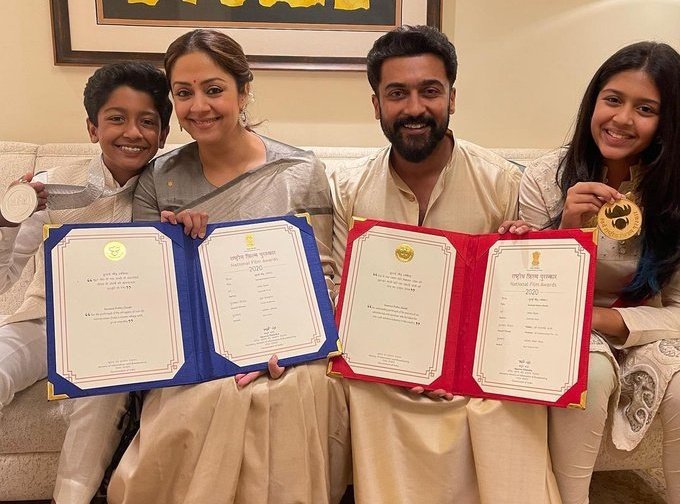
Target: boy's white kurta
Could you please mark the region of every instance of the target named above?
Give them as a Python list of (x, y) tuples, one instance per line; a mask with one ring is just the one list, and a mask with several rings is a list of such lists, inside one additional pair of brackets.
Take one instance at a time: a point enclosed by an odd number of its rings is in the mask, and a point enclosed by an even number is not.
[[(547, 416), (545, 407), (518, 403), (476, 399), (458, 396), (451, 402), (411, 394), (408, 390), (385, 385), (345, 379), (345, 391), (349, 400), (351, 438), (353, 454), (355, 495), (358, 503), (412, 503), (416, 502), (469, 504), (480, 503), (560, 503), (551, 469), (547, 446)], [(451, 158), (441, 173), (431, 195), (422, 226), (473, 234), (494, 233), (505, 219), (516, 219), (518, 188), (521, 174), (517, 167), (488, 151), (465, 141), (456, 140)], [(413, 192), (389, 166), (389, 146), (356, 166), (336, 169), (330, 176), (334, 202), (334, 230), (333, 249), (335, 262), (342, 267), (348, 230), (352, 216), (385, 220), (418, 225), (419, 205)]]
[[(69, 210), (47, 210), (36, 213), (18, 227), (0, 229), (0, 285), (4, 290), (16, 281), (30, 258), (36, 257), (36, 269), (34, 278), (26, 292), (24, 302), (15, 313), (3, 321), (0, 327), (0, 375), (9, 370), (14, 370), (13, 376), (7, 381), (13, 385), (9, 391), (3, 391), (4, 379), (0, 379), (0, 409), (5, 397), (12, 397), (14, 393), (44, 377), (46, 372), (46, 339), (44, 323), (46, 313), (45, 298), (45, 278), (42, 245), (42, 224), (65, 224), (85, 222), (130, 222), (132, 213), (132, 197), (137, 177), (131, 178), (122, 189), (99, 157), (49, 170), (49, 182), (63, 184), (86, 185), (91, 170), (104, 179), (105, 188), (117, 191), (115, 195), (99, 198), (86, 207)], [(115, 394), (96, 398), (77, 399), (62, 451), (54, 496), (57, 503), (87, 504), (95, 494), (121, 434), (116, 427), (124, 409), (128, 394)], [(16, 327), (31, 328), (20, 335), (24, 343), (16, 341)]]

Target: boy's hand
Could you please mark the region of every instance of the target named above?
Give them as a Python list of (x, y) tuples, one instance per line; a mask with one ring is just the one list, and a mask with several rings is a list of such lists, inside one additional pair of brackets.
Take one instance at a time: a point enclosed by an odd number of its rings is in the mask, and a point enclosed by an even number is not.
[[(241, 373), (234, 376), (238, 388), (243, 388), (260, 376), (264, 374), (263, 370), (247, 373)], [(285, 370), (285, 368), (278, 365), (278, 357), (274, 355), (268, 360), (268, 371), (272, 379), (276, 379), (280, 378)]]
[(501, 234), (508, 232), (511, 234), (522, 235), (531, 230), (530, 226), (524, 221), (520, 219), (516, 220), (507, 220), (502, 223), (498, 229), (498, 233)]
[[(9, 187), (23, 183), (27, 183), (35, 190), (37, 198), (37, 204), (36, 211), (44, 210), (46, 207), (48, 192), (42, 182), (31, 182), (33, 176), (33, 172), (27, 172), (17, 180), (13, 181)], [(0, 216), (0, 227), (17, 227), (19, 224), (7, 221), (4, 217)]]
[(208, 213), (196, 211), (191, 209), (181, 211), (177, 214), (167, 210), (161, 211), (161, 222), (168, 222), (172, 224), (182, 223), (184, 227), (184, 234), (193, 238), (205, 238), (208, 219)]

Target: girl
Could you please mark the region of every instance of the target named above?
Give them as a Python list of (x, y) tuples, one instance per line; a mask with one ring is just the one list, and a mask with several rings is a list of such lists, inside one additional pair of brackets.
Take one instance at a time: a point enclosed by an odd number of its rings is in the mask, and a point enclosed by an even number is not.
[(641, 234), (618, 242), (600, 234), (592, 327), (587, 409), (583, 411), (553, 409), (549, 413), (549, 442), (558, 484), (564, 504), (587, 503), (590, 479), (609, 414), (613, 441), (618, 449), (633, 450), (640, 441), (658, 411), (664, 430), (663, 461), (669, 503), (680, 504), (680, 378), (676, 373), (680, 368), (680, 227), (680, 55), (666, 43), (640, 42), (619, 50), (600, 67), (590, 83), (581, 102), (574, 135), (567, 148), (552, 153), (531, 164), (524, 173), (520, 191), (520, 217), (534, 227), (573, 228), (590, 226), (603, 203), (629, 197), (643, 209)]

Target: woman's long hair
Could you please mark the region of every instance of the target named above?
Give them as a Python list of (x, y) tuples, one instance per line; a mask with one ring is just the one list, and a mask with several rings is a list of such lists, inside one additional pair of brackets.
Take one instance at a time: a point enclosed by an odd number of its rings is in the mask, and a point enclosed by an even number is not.
[[(603, 171), (602, 156), (593, 138), (590, 125), (598, 94), (609, 80), (618, 73), (630, 70), (640, 70), (645, 72), (655, 84), (660, 94), (660, 114), (655, 138), (641, 154), (641, 177), (636, 188), (636, 192), (643, 210), (641, 257), (634, 276), (620, 294), (627, 301), (640, 301), (659, 292), (667, 283), (680, 263), (680, 54), (667, 44), (652, 42), (640, 42), (622, 48), (608, 59), (596, 72), (586, 91), (579, 108), (574, 135), (560, 164), (556, 177), (564, 201), (568, 189), (579, 181), (602, 181)], [(561, 219), (561, 213), (551, 224), (558, 225)]]

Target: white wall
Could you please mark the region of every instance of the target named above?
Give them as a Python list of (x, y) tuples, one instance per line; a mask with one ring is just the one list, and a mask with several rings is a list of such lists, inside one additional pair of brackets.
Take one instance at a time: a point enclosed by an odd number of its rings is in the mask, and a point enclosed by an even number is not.
[(454, 38), (460, 61), (460, 71), (457, 86), (457, 109), (454, 119), (455, 130), (459, 135), (490, 147), (553, 147), (563, 142), (573, 122), (583, 93), (594, 72), (608, 56), (624, 45), (646, 39), (665, 41), (680, 51), (680, 0), (457, 0)]
[[(572, 121), (581, 94), (594, 69), (613, 51), (629, 42), (649, 38), (667, 41), (680, 49), (680, 0), (443, 0), (443, 30), (456, 44), (460, 61), (456, 112), (452, 124), (458, 136), (492, 147), (552, 147), (562, 142)], [(0, 66), (3, 70), (0, 82), (3, 115), (0, 121), (0, 139), (41, 143), (87, 141), (82, 103), (82, 89), (93, 68), (54, 66), (48, 0), (0, 1)], [(267, 121), (259, 131), (287, 142), (300, 145), (342, 145), (371, 146), (384, 144), (382, 133), (372, 116), (369, 87), (362, 73), (328, 72), (256, 71), (254, 85), (256, 101), (253, 107), (254, 117)], [(177, 143), (189, 140), (174, 122), (169, 142)]]

